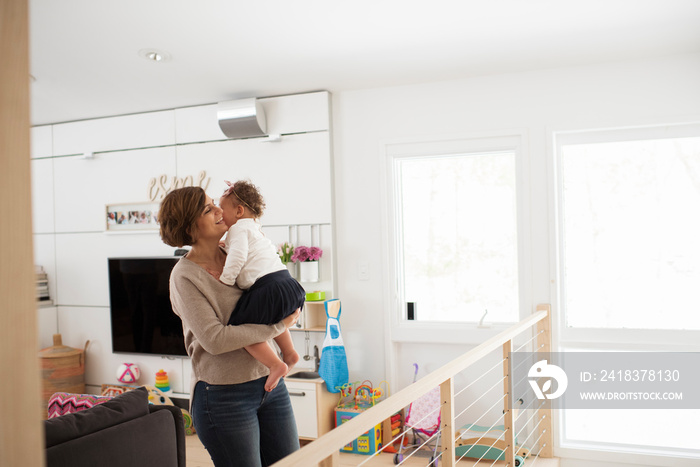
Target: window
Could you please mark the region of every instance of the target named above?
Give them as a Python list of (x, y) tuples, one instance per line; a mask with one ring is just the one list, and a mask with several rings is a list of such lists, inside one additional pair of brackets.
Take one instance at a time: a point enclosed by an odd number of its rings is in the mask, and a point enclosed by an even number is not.
[[(488, 310), (486, 321), (493, 323), (513, 322), (519, 320), (518, 250), (516, 195), (516, 149), (511, 141), (510, 147), (493, 150), (479, 150), (467, 144), (460, 152), (440, 152), (440, 145), (423, 147), (424, 151), (409, 151), (411, 155), (395, 155), (392, 159), (392, 177), (394, 188), (394, 204), (396, 262), (402, 318), (420, 322), (478, 322)], [(498, 148), (504, 146), (493, 141), (490, 145)], [(415, 313), (409, 317), (409, 310)]]
[[(559, 302), (562, 319), (560, 350), (638, 350), (695, 351), (700, 323), (698, 308), (700, 301), (700, 215), (700, 124), (555, 134), (558, 203)], [(698, 431), (698, 410), (570, 410), (560, 412), (562, 448), (599, 449), (623, 452), (636, 457), (628, 461), (650, 466), (655, 460), (643, 456), (680, 456), (692, 458), (687, 464), (673, 461), (667, 465), (694, 465), (700, 453), (692, 434)], [(660, 425), (669, 429), (649, 430)]]
[(606, 132), (565, 135), (559, 139), (561, 240), (562, 305), (567, 326), (585, 328), (683, 329), (700, 330), (700, 314), (697, 310), (700, 299), (700, 215), (700, 132), (690, 137), (686, 128)]

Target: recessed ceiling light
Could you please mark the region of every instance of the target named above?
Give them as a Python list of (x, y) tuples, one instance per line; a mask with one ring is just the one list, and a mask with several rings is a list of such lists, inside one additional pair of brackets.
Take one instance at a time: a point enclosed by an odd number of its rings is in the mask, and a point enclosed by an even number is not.
[(147, 60), (154, 62), (161, 62), (166, 61), (170, 59), (170, 54), (164, 51), (155, 49), (142, 49), (138, 51), (138, 55)]

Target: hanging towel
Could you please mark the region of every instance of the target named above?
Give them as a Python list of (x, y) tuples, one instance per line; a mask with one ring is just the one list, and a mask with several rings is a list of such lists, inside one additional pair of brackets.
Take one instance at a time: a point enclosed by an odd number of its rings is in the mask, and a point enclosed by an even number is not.
[(340, 301), (337, 299), (325, 301), (325, 309), (327, 317), (325, 338), (323, 343), (319, 369), (319, 374), (324, 381), (329, 392), (334, 393), (340, 392), (340, 387), (349, 382), (349, 378), (346, 354), (340, 331), (339, 317), (341, 312), (340, 307)]

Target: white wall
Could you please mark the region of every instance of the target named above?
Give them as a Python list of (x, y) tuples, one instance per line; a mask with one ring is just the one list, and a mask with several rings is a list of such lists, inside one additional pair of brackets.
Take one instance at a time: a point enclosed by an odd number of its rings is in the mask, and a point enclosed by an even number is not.
[[(671, 58), (529, 72), (409, 86), (338, 92), (333, 95), (335, 222), (337, 237), (339, 295), (343, 297), (343, 306), (347, 311), (342, 322), (352, 378), (380, 381), (389, 373), (388, 366), (396, 366), (399, 389), (411, 381), (414, 361), (429, 373), (470, 347), (433, 343), (421, 344), (404, 342), (384, 347), (384, 343), (392, 334), (380, 317), (391, 311), (387, 304), (391, 302), (386, 246), (383, 229), (385, 203), (382, 144), (387, 141), (438, 138), (497, 131), (523, 131), (527, 137), (524, 165), (525, 213), (521, 234), (526, 236), (527, 251), (520, 254), (524, 262), (527, 303), (522, 304), (521, 315), (532, 313), (537, 303), (554, 303), (554, 262), (551, 229), (551, 139), (553, 130), (584, 129), (692, 121), (700, 121), (700, 55), (685, 55)], [(368, 282), (357, 279), (359, 262), (368, 262), (370, 271)]]
[[(39, 308), (39, 341), (41, 349), (51, 346), (53, 333), (61, 332), (64, 345), (82, 349), (88, 340), (85, 379), (91, 392), (99, 391), (101, 384), (116, 383), (116, 369), (121, 362), (135, 362), (141, 366), (141, 384), (154, 384), (156, 372), (162, 368), (168, 372), (171, 386), (175, 392), (183, 393), (189, 390), (189, 360), (137, 355), (113, 354), (110, 330), (107, 258), (121, 256), (172, 256), (174, 249), (162, 243), (157, 230), (124, 232), (106, 231), (106, 205), (150, 202), (149, 183), (153, 177), (196, 177), (202, 170), (210, 180), (206, 194), (217, 199), (225, 187), (223, 180), (249, 178), (260, 187), (268, 207), (262, 219), (266, 234), (275, 243), (291, 240), (308, 244), (315, 239), (324, 250), (319, 283), (302, 284), (309, 290), (326, 290), (329, 296), (334, 296), (330, 137), (329, 132), (329, 95), (325, 92), (300, 95), (262, 99), (270, 132), (283, 135), (279, 142), (263, 142), (262, 138), (227, 140), (218, 127), (215, 104), (204, 106), (35, 127), (32, 132), (33, 221), (36, 263), (46, 269), (53, 306)], [(295, 334), (295, 343), (303, 351), (303, 335)], [(322, 335), (314, 335), (314, 344), (321, 344)], [(84, 158), (83, 153), (94, 153), (92, 158)]]

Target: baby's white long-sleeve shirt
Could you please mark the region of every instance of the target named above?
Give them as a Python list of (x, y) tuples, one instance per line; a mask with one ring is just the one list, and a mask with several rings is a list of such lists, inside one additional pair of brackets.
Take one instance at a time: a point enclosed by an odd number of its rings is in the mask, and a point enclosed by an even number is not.
[(240, 289), (249, 289), (257, 279), (263, 276), (286, 268), (278, 256), (276, 247), (262, 233), (260, 224), (255, 219), (239, 219), (235, 224), (230, 227), (225, 239), (225, 248), (227, 252), (227, 256), (224, 268), (220, 278), (221, 282), (228, 285), (236, 284)]

